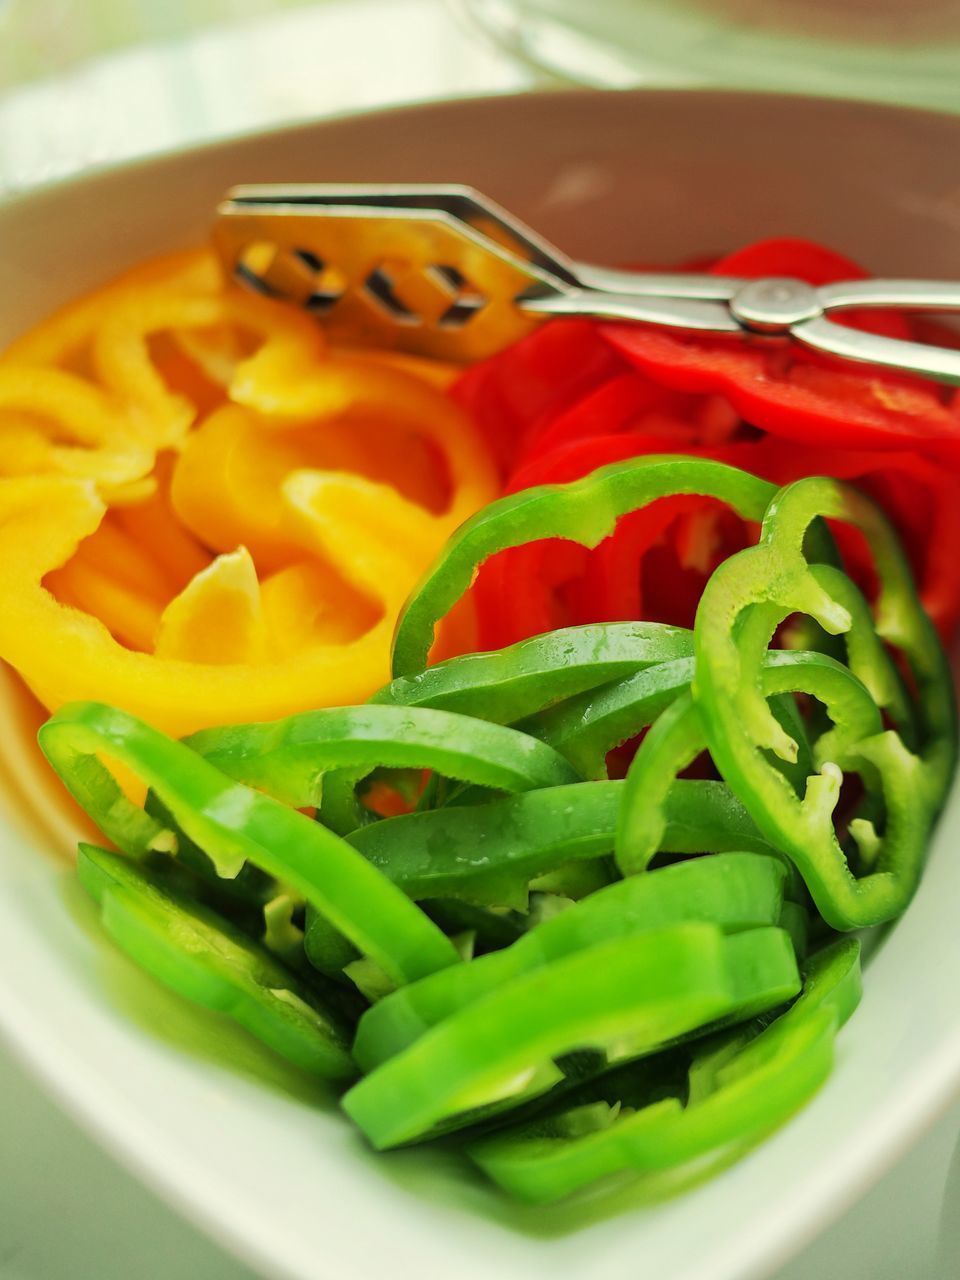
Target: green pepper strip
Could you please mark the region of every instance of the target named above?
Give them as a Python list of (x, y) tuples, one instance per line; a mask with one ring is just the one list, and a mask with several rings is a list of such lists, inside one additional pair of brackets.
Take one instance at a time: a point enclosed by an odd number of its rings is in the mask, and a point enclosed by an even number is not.
[(659, 664), (642, 670), (624, 679), (574, 697), (522, 724), (522, 728), (549, 743), (575, 765), (582, 776), (591, 779), (601, 779), (607, 777), (606, 758), (608, 752), (626, 742), (648, 726), (691, 685), (695, 665), (692, 656)]
[[(658, 851), (668, 817), (664, 807), (675, 779), (706, 747), (706, 735), (698, 707), (688, 689), (660, 715), (646, 736), (628, 770), (619, 817), (615, 850), (619, 867), (625, 875), (644, 870)], [(828, 656), (810, 652), (767, 651), (759, 677), (763, 697), (803, 691), (823, 703), (835, 727), (822, 735), (814, 746), (814, 763), (846, 760), (859, 742), (883, 730), (880, 712), (864, 685), (845, 667)], [(772, 766), (766, 766), (786, 783), (796, 803), (800, 803), (791, 784)]]
[(347, 1048), (347, 1032), (331, 1012), (320, 1005), (315, 994), (271, 954), (225, 920), (179, 893), (158, 874), (150, 874), (133, 859), (81, 842), (78, 861), (79, 879), (100, 907), (105, 929), (124, 952), (161, 982), (189, 1000), (230, 1017), (293, 1064), (325, 1079), (346, 1080), (358, 1074)]
[[(765, 519), (761, 543), (728, 559), (712, 576), (701, 599), (695, 633), (697, 664), (693, 692), (715, 763), (770, 840), (794, 859), (824, 919), (834, 928), (847, 929), (875, 924), (900, 914), (915, 890), (931, 828), (946, 796), (956, 756), (956, 712), (949, 670), (940, 643), (916, 596), (907, 564), (893, 531), (875, 505), (857, 491), (832, 480), (811, 477), (779, 492)], [(764, 747), (789, 760), (796, 746), (768, 712), (758, 677), (763, 652), (777, 623), (794, 611), (807, 613), (832, 634), (850, 632), (854, 620), (846, 602), (835, 599), (838, 577), (807, 565), (802, 550), (806, 529), (819, 516), (845, 521), (862, 530), (872, 551), (880, 583), (876, 633), (904, 655), (917, 693), (919, 754), (912, 753), (895, 730), (877, 732), (846, 748), (843, 760), (830, 761), (821, 752), (820, 773), (809, 778), (804, 799), (800, 800), (763, 754)], [(835, 835), (833, 817), (842, 778), (841, 764), (882, 788), (886, 822), (882, 834), (864, 817), (849, 824), (865, 868), (876, 867), (857, 879)], [(857, 671), (855, 641), (850, 640), (848, 658), (866, 685), (883, 676), (882, 670)], [(887, 704), (896, 691), (891, 687), (883, 697)]]
[(587, 1048), (605, 1053), (612, 1060), (643, 1055), (726, 1014), (751, 998), (747, 990), (759, 975), (765, 988), (800, 989), (792, 948), (784, 931), (769, 927), (727, 937), (711, 924), (685, 924), (603, 942), (524, 974), (448, 1018), (355, 1085), (343, 1098), (344, 1109), (377, 1148), (390, 1147), (468, 1123), (546, 1092), (565, 1077), (556, 1060)]
[(666, 456), (639, 458), (605, 467), (574, 483), (531, 488), (494, 502), (463, 524), (449, 539), (443, 552), (418, 585), (397, 622), (393, 650), (393, 675), (407, 677), (425, 669), (437, 624), (469, 588), (478, 565), (499, 551), (548, 538), (558, 538), (593, 547), (614, 532), (618, 519), (663, 497), (680, 494), (701, 494), (726, 502), (745, 520), (760, 522), (776, 490), (773, 485), (736, 468), (708, 460)]
[(171, 848), (176, 838), (126, 798), (97, 755), (102, 752), (133, 770), (156, 794), (188, 836), (204, 849), (222, 876), (235, 875), (247, 860), (276, 876), (312, 904), (397, 983), (410, 981), (460, 960), (451, 942), (400, 890), (340, 838), (297, 811), (228, 778), (193, 751), (125, 713), (98, 703), (73, 703), (61, 709), (39, 730), (40, 747), (73, 796), (115, 843), (128, 854), (141, 857), (150, 849)]
[[(476, 806), (454, 807), (386, 819), (353, 832), (348, 841), (414, 900), (454, 896), (483, 905), (526, 908), (529, 881), (569, 861), (601, 857), (611, 852), (625, 784), (621, 781), (600, 781), (537, 790)], [(746, 851), (777, 855), (775, 849), (759, 834), (740, 803), (722, 783), (694, 780), (675, 781), (666, 799), (667, 823), (661, 843), (661, 852), (678, 853)]]
[(432, 975), (391, 994), (366, 1011), (359, 1024), (352, 1054), (365, 1072), (399, 1052), (434, 1025), (513, 978), (602, 941), (686, 921), (702, 921), (718, 925), (729, 932), (779, 923), (783, 906), (784, 868), (772, 858), (750, 853), (732, 853), (694, 859), (607, 886), (572, 907), (536, 926), (508, 947)]
[[(518, 727), (550, 744), (570, 761), (582, 776), (597, 779), (606, 777), (606, 757), (608, 752), (628, 741), (654, 722), (692, 682), (695, 666), (693, 658), (681, 658), (644, 669), (624, 679), (569, 699), (544, 713), (521, 723)], [(789, 718), (790, 730), (802, 739), (803, 726), (792, 701), (784, 701), (780, 714)], [(786, 661), (798, 660), (794, 651), (790, 651)]]
[(579, 777), (567, 761), (549, 746), (516, 730), (448, 711), (396, 706), (356, 706), (304, 712), (272, 722), (207, 729), (191, 736), (186, 743), (230, 777), (261, 789), (292, 807), (319, 805), (323, 824), (344, 835), (364, 822), (353, 792), (359, 780), (378, 766), (428, 768), (448, 777), (501, 791), (515, 792), (573, 782)]
[(696, 1051), (689, 1073), (686, 1107), (678, 1098), (665, 1098), (633, 1113), (599, 1103), (540, 1118), (532, 1124), (477, 1141), (467, 1148), (468, 1155), (497, 1183), (517, 1198), (536, 1204), (556, 1200), (607, 1176), (626, 1173), (648, 1177), (698, 1161), (733, 1144), (743, 1151), (787, 1120), (815, 1093), (832, 1069), (834, 1036), (859, 1000), (859, 945), (849, 938), (816, 955), (807, 968), (803, 992), (792, 1007), (761, 1033), (742, 1031), (708, 1042)]
[(652, 622), (597, 623), (561, 629), (521, 641), (498, 651), (468, 654), (443, 661), (414, 675), (396, 679), (373, 696), (373, 703), (431, 707), (452, 711), (503, 724), (513, 724), (567, 698), (633, 674), (637, 670), (693, 655), (693, 631)]

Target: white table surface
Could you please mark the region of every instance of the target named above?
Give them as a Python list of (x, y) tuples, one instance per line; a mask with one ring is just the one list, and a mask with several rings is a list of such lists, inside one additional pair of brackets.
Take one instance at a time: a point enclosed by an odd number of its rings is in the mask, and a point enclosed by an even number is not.
[[(98, 164), (264, 125), (378, 105), (532, 87), (531, 75), (466, 37), (439, 0), (325, 0), (317, 4), (147, 47), (122, 50), (45, 81), (34, 81), (0, 97), (0, 194), (23, 189)], [(24, 1067), (0, 1044), (0, 1280), (251, 1280), (253, 1273), (200, 1235), (109, 1158), (33, 1083)], [(864, 1200), (777, 1276), (777, 1280), (951, 1280), (960, 1275), (960, 1102)], [(135, 111), (116, 109), (132, 101)]]

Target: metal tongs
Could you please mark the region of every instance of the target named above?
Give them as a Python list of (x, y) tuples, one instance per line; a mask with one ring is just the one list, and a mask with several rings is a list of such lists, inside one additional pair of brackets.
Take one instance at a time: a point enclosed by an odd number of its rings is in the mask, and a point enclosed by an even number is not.
[(767, 340), (792, 340), (821, 353), (907, 372), (947, 384), (960, 384), (960, 351), (876, 335), (834, 323), (830, 314), (852, 308), (890, 308), (928, 313), (960, 312), (960, 283), (914, 280), (864, 280), (815, 287), (794, 278), (745, 279), (699, 274), (667, 274), (620, 271), (573, 261), (492, 201), (465, 185), (257, 185), (232, 188), (219, 208), (213, 237), (228, 273), (262, 293), (306, 307), (347, 340), (379, 344), (456, 361), (473, 361), (494, 353), (550, 317), (571, 316), (635, 322), (695, 333)]

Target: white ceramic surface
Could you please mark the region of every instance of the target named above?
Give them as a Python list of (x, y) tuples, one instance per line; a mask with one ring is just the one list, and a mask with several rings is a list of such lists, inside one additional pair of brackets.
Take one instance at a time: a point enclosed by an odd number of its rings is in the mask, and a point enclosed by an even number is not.
[[(737, 1167), (677, 1201), (604, 1216), (573, 1233), (568, 1213), (529, 1215), (506, 1209), (455, 1161), (434, 1152), (373, 1158), (316, 1089), (276, 1066), (229, 1026), (216, 1026), (142, 977), (104, 944), (55, 851), (64, 834), (30, 813), (36, 777), (6, 749), (0, 756), (4, 816), (0, 828), (0, 1031), (110, 1149), (216, 1237), (269, 1275), (305, 1280), (404, 1280), (448, 1273), (469, 1280), (615, 1280), (651, 1273), (673, 1280), (746, 1280), (763, 1276), (849, 1205), (960, 1091), (960, 936), (954, 917), (960, 894), (960, 797), (953, 797), (916, 902), (871, 959), (863, 1004), (841, 1037), (838, 1066), (828, 1086), (799, 1117)], [(568, 95), (458, 103), (362, 117), (264, 135), (86, 178), (0, 207), (0, 341), (11, 336), (65, 298), (142, 256), (202, 236), (215, 198), (230, 182), (266, 180), (459, 180), (472, 182), (524, 215), (571, 252), (608, 261), (673, 259), (778, 232), (821, 236), (878, 271), (956, 275), (960, 190), (952, 163), (960, 138), (960, 120), (898, 110), (740, 95), (666, 93), (655, 95)], [(2, 692), (7, 745), (18, 705), (10, 687)]]

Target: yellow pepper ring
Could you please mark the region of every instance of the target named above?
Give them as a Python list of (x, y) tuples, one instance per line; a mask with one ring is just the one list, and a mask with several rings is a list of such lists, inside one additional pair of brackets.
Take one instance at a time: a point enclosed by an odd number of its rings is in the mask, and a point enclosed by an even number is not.
[[(82, 539), (96, 531), (106, 509), (92, 484), (60, 477), (0, 481), (0, 591), (6, 605), (0, 613), (0, 652), (16, 668), (41, 702), (50, 709), (82, 697), (114, 702), (171, 734), (181, 736), (202, 726), (271, 718), (311, 707), (359, 702), (388, 678), (390, 638), (403, 587), (391, 585), (389, 572), (380, 579), (383, 617), (355, 643), (313, 645), (280, 662), (215, 665), (133, 651), (118, 643), (99, 619), (60, 602), (40, 584), (48, 573), (69, 561)], [(392, 571), (395, 566), (390, 547), (383, 546), (384, 566)], [(355, 525), (341, 534), (346, 539), (358, 531)]]
[(9, 445), (0, 477), (0, 651), (50, 710), (78, 697), (112, 702), (177, 735), (211, 724), (275, 717), (311, 707), (361, 701), (387, 679), (393, 624), (403, 600), (453, 527), (496, 494), (496, 473), (475, 427), (444, 393), (452, 368), (389, 353), (328, 351), (320, 328), (305, 313), (225, 287), (209, 254), (191, 254), (140, 267), (98, 293), (63, 309), (0, 357), (0, 434)]

